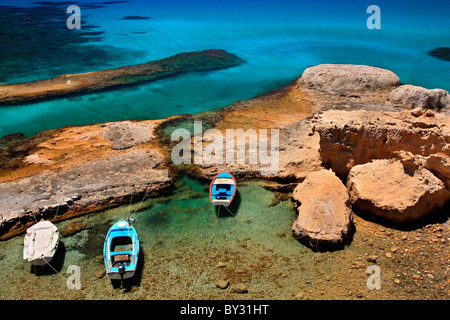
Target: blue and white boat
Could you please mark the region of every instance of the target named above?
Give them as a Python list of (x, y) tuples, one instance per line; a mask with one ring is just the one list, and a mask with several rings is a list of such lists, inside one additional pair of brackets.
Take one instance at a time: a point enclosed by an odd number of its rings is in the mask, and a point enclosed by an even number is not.
[(214, 206), (218, 206), (221, 205), (227, 207), (230, 205), (236, 193), (236, 182), (234, 177), (228, 172), (224, 171), (216, 175), (213, 179), (210, 185), (210, 199)]
[(139, 241), (137, 233), (134, 227), (127, 221), (122, 219), (113, 225), (108, 232), (104, 242), (103, 255), (107, 274), (110, 279), (114, 279), (121, 280), (133, 277), (136, 270), (139, 253)]

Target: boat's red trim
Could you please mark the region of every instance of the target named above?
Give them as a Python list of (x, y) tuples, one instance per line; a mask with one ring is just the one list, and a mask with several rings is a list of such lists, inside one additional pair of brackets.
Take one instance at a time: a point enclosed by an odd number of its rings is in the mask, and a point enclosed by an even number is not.
[(212, 180), (210, 184), (209, 195), (210, 193), (210, 199), (211, 203), (213, 203), (212, 194), (212, 185), (215, 180), (219, 174), (222, 174), (220, 173), (216, 175)]
[(234, 177), (234, 176), (229, 173), (228, 172), (226, 173), (230, 174), (231, 177), (233, 178), (235, 187), (234, 190), (233, 194), (229, 202), (231, 203), (233, 200), (236, 193), (237, 187), (236, 181)]

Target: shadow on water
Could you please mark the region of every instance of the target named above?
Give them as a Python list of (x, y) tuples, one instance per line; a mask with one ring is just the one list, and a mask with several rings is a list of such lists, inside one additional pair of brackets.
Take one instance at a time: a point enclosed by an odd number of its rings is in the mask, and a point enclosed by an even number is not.
[(226, 207), (221, 207), (220, 210), (220, 215), (219, 212), (219, 206), (215, 206), (215, 211), (217, 216), (219, 213), (219, 218), (226, 218), (233, 217), (237, 216), (238, 210), (241, 203), (241, 197), (238, 189), (237, 188), (235, 196), (233, 200), (229, 206), (225, 208)]
[(30, 268), (30, 273), (32, 273), (36, 275), (37, 276), (50, 275), (58, 273), (60, 273), (64, 264), (65, 256), (66, 249), (64, 243), (61, 241), (59, 241), (58, 247), (56, 252), (54, 256), (51, 261), (49, 261), (50, 266), (47, 264), (43, 266), (37, 266), (31, 265)]

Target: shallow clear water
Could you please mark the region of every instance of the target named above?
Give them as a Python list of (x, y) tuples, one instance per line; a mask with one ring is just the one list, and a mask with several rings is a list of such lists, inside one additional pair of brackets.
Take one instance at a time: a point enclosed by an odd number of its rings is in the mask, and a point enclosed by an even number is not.
[[(162, 197), (79, 218), (75, 221), (83, 221), (90, 227), (72, 236), (61, 237), (59, 251), (51, 263), (59, 274), (49, 267), (35, 269), (22, 259), (23, 240), (21, 236), (0, 243), (1, 258), (0, 263), (0, 279), (3, 284), (0, 290), (0, 299), (33, 299), (37, 298), (52, 299), (70, 299), (80, 295), (85, 299), (106, 299), (121, 292), (115, 289), (120, 283), (112, 282), (105, 276), (99, 280), (94, 274), (105, 270), (102, 257), (103, 242), (108, 230), (118, 219), (132, 216), (136, 219), (134, 225), (138, 233), (141, 245), (140, 268), (133, 279), (125, 281), (125, 286), (129, 291), (123, 297), (129, 299), (154, 299), (207, 298), (214, 286), (218, 273), (227, 270), (232, 273), (231, 280), (252, 284), (253, 293), (266, 286), (272, 287), (271, 280), (265, 282), (262, 267), (277, 264), (276, 258), (290, 259), (308, 250), (290, 236), (290, 225), (295, 216), (290, 200), (273, 205), (274, 195), (257, 182), (244, 183), (239, 186), (239, 194), (230, 208), (217, 211), (210, 203), (207, 186), (184, 177), (177, 185), (176, 191), (169, 197)], [(67, 290), (66, 280), (70, 275), (65, 272), (70, 265), (80, 266), (82, 290)], [(74, 221), (65, 221), (57, 224), (60, 230)], [(223, 263), (226, 267), (217, 269), (217, 263)], [(54, 290), (47, 290), (48, 286), (54, 286)], [(14, 292), (7, 288), (15, 288)]]
[[(187, 299), (234, 300), (349, 299), (448, 299), (446, 261), (449, 253), (447, 244), (440, 244), (430, 239), (435, 236), (428, 226), (414, 230), (397, 230), (354, 216), (356, 231), (351, 240), (342, 250), (318, 252), (304, 245), (292, 236), (291, 226), (296, 216), (291, 200), (278, 201), (262, 182), (238, 182), (239, 193), (228, 210), (216, 211), (209, 201), (208, 185), (187, 178), (176, 181), (176, 188), (172, 194), (69, 220), (56, 224), (62, 234), (68, 226), (85, 223), (78, 233), (61, 237), (58, 251), (51, 263), (52, 267), (34, 268), (26, 261), (22, 260), (23, 235), (0, 243), (0, 299), (70, 299), (183, 300)], [(138, 267), (134, 277), (124, 281), (124, 289), (120, 289), (120, 281), (112, 281), (106, 276), (102, 253), (104, 239), (109, 228), (120, 219), (131, 217), (136, 219), (134, 225), (138, 233), (141, 245)], [(368, 255), (377, 256), (376, 265), (381, 269), (381, 290), (374, 290), (368, 287), (367, 268), (375, 263), (365, 260)], [(73, 272), (67, 273), (72, 265), (80, 269), (80, 289), (70, 289), (66, 283), (74, 285)], [(244, 293), (236, 293), (233, 289), (236, 284), (244, 284), (248, 291)], [(219, 280), (229, 281), (229, 285), (224, 290), (215, 286)], [(411, 242), (419, 233), (424, 240), (417, 244)], [(425, 280), (413, 280), (418, 275), (425, 275)], [(393, 257), (389, 258), (384, 255), (389, 252)], [(393, 254), (390, 248), (396, 248)], [(433, 278), (427, 277), (432, 272)]]
[[(157, 1), (130, 0), (126, 2), (90, 7), (82, 3), (97, 3), (93, 0), (81, 2), (82, 32), (100, 32), (97, 36), (76, 37), (73, 30), (65, 30), (65, 20), (68, 15), (61, 11), (65, 5), (58, 7), (60, 11), (47, 9), (49, 15), (54, 14), (53, 27), (59, 29), (58, 38), (50, 37), (47, 29), (32, 29), (46, 46), (38, 46), (31, 51), (22, 50), (26, 55), (20, 57), (20, 50), (10, 57), (17, 67), (6, 70), (0, 75), (4, 82), (26, 81), (75, 72), (82, 72), (150, 61), (182, 52), (215, 48), (224, 49), (243, 58), (247, 63), (236, 68), (204, 74), (188, 75), (122, 90), (91, 95), (79, 98), (65, 99), (25, 106), (0, 108), (0, 136), (17, 132), (33, 135), (40, 130), (74, 124), (84, 124), (126, 119), (154, 119), (182, 113), (190, 113), (224, 106), (284, 85), (299, 77), (305, 68), (322, 63), (341, 63), (366, 64), (389, 69), (398, 74), (402, 82), (433, 88), (450, 90), (448, 78), (450, 63), (427, 55), (434, 48), (448, 45), (450, 38), (449, 30), (450, 4), (446, 1), (377, 1), (381, 11), (381, 30), (369, 30), (366, 26), (368, 4), (363, 1), (273, 1), (265, 0), (244, 1), (183, 1), (179, 0)], [(5, 4), (37, 6), (30, 1), (2, 1)], [(137, 15), (151, 18), (147, 20), (121, 20), (127, 15)]]

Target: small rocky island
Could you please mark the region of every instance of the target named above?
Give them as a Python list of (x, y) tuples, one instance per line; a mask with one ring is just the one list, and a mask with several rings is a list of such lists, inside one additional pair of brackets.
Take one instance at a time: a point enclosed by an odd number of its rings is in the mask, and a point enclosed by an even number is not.
[(225, 51), (224, 50), (211, 50), (183, 53), (159, 60), (141, 64), (77, 74), (66, 74), (59, 77), (50, 79), (0, 86), (0, 105), (15, 105), (72, 96), (80, 95), (114, 89), (162, 79), (164, 78), (192, 72), (201, 72), (210, 71), (232, 67), (244, 63), (244, 61), (238, 57)]
[[(115, 122), (82, 126), (73, 126), (44, 131), (27, 139), (19, 134), (6, 136), (1, 141), (0, 198), (1, 240), (22, 233), (37, 218), (53, 218), (61, 220), (127, 203), (131, 197), (138, 202), (145, 194), (151, 196), (169, 190), (180, 174), (189, 174), (205, 181), (225, 169), (236, 176), (238, 180), (253, 179), (266, 180), (270, 189), (290, 196), (299, 215), (292, 227), (294, 236), (316, 250), (332, 250), (345, 246), (355, 231), (352, 215), (356, 211), (393, 223), (406, 223), (420, 219), (446, 206), (450, 198), (450, 98), (445, 90), (423, 88), (411, 85), (401, 85), (398, 77), (392, 71), (361, 65), (330, 65), (317, 65), (306, 69), (301, 77), (288, 86), (209, 112), (175, 116), (160, 120)], [(170, 135), (174, 128), (200, 120), (209, 127), (219, 130), (246, 128), (264, 129), (279, 128), (279, 169), (276, 174), (262, 175), (257, 165), (247, 164), (216, 165), (207, 164), (175, 165), (171, 162), (170, 151), (173, 146)], [(209, 51), (201, 55), (216, 68), (217, 56), (224, 58), (222, 51)], [(187, 67), (179, 55), (180, 66), (168, 72), (180, 72)], [(166, 73), (158, 69), (158, 77)], [(230, 56), (225, 56), (227, 66)], [(233, 64), (239, 60), (231, 58)]]

